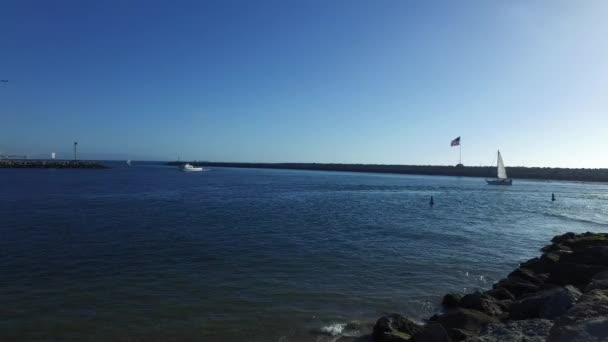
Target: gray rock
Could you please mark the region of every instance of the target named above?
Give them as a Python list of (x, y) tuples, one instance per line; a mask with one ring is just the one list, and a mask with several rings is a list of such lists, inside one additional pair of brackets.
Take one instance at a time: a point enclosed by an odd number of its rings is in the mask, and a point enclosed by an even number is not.
[(498, 288), (490, 290), (484, 292), (485, 295), (492, 297), (499, 300), (511, 300), (515, 299), (515, 296), (505, 288)]
[(422, 331), (422, 327), (399, 314), (395, 313), (381, 317), (374, 326), (372, 335), (375, 342), (400, 342), (409, 341), (413, 336)]
[(437, 323), (429, 323), (422, 328), (424, 329), (413, 337), (413, 342), (450, 342), (452, 341), (447, 332), (441, 324)]
[(550, 267), (553, 262), (549, 262), (548, 260), (542, 259), (537, 257), (529, 260), (525, 262), (520, 265), (522, 268), (525, 268), (537, 273), (547, 273)]
[(521, 267), (515, 270), (508, 275), (508, 278), (515, 277), (522, 279), (533, 284), (539, 285), (543, 284), (548, 277), (548, 273), (543, 273), (539, 274), (529, 269)]
[(608, 289), (608, 271), (604, 271), (597, 274), (593, 276), (590, 283), (585, 287), (584, 292), (588, 292), (595, 289)]
[(591, 281), (592, 277), (598, 273), (608, 270), (605, 266), (580, 264), (569, 262), (560, 262), (552, 267), (550, 276), (546, 281), (554, 284), (563, 285), (571, 284), (577, 286), (586, 286)]
[(551, 241), (552, 243), (559, 244), (563, 243), (568, 240), (571, 240), (577, 237), (577, 236), (575, 233), (571, 232), (567, 232), (567, 233), (553, 237)]
[(463, 341), (467, 339), (475, 336), (479, 332), (474, 332), (467, 330), (464, 329), (452, 328), (448, 334), (452, 340), (459, 341)]
[(603, 342), (608, 341), (608, 317), (600, 317), (597, 318), (582, 320), (573, 325), (556, 328), (555, 332), (552, 330), (550, 337), (546, 340), (549, 342)]
[(561, 260), (565, 262), (569, 262), (578, 264), (593, 265), (608, 266), (608, 246), (591, 246), (576, 250), (575, 252), (568, 255), (562, 255)]
[(554, 319), (560, 316), (569, 310), (578, 301), (582, 294), (578, 289), (570, 285), (569, 285), (557, 290), (553, 296), (549, 296), (546, 301), (541, 308), (540, 313), (540, 318)]
[(546, 253), (541, 256), (541, 260), (546, 262), (550, 264), (552, 263), (556, 263), (560, 261), (560, 253), (558, 252), (548, 252), (550, 253)]
[(458, 309), (451, 310), (437, 317), (436, 321), (442, 325), (446, 330), (451, 339), (458, 341), (464, 339), (470, 333), (478, 333), (486, 324), (499, 322), (496, 318), (487, 315), (481, 312), (474, 310), (458, 308)]
[(494, 301), (494, 303), (499, 306), (503, 313), (508, 313), (513, 302), (513, 300), (498, 300)]
[(528, 295), (514, 302), (510, 308), (510, 318), (517, 320), (536, 318), (542, 318), (553, 319), (563, 314), (574, 305), (581, 295), (580, 291), (569, 285), (568, 286), (555, 288)]
[(492, 297), (485, 297), (481, 293), (477, 292), (476, 293), (470, 294), (465, 295), (460, 301), (459, 306), (466, 309), (471, 309), (479, 311), (491, 316), (499, 316), (503, 313), (502, 310), (498, 304), (488, 298)]
[(335, 342), (373, 342), (373, 339), (371, 335), (363, 335), (365, 336), (353, 337), (343, 336), (338, 338)]
[(582, 234), (578, 234), (575, 238), (566, 240), (560, 243), (569, 247), (574, 251), (579, 251), (589, 247), (598, 246), (606, 246), (608, 243), (608, 233), (584, 233)]
[(505, 324), (500, 323), (490, 324), (483, 329), (478, 336), (472, 337), (465, 340), (467, 342), (513, 342), (517, 341), (534, 342), (544, 342), (548, 336), (553, 323), (549, 320), (541, 319), (530, 319), (532, 320), (511, 321)]
[(517, 277), (510, 277), (512, 278), (502, 279), (497, 283), (493, 285), (493, 289), (505, 289), (509, 292), (513, 294), (516, 298), (520, 297), (525, 294), (530, 293), (536, 292), (539, 288), (539, 286), (524, 280)]
[(542, 248), (541, 251), (546, 252), (565, 251), (571, 251), (573, 250), (569, 247), (564, 245), (558, 244), (552, 244)]
[(458, 294), (452, 293), (448, 293), (443, 297), (442, 304), (445, 308), (453, 308), (457, 307), (462, 297)]
[(608, 290), (595, 289), (583, 295), (577, 303), (566, 313), (558, 318), (550, 331), (548, 342), (598, 342), (608, 340)]

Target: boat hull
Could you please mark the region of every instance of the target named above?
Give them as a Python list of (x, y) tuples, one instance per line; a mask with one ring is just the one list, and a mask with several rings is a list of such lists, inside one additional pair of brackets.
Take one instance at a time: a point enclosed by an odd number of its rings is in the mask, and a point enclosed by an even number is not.
[(487, 184), (490, 185), (512, 185), (512, 179), (508, 178), (509, 179), (486, 179)]
[(205, 171), (207, 170), (202, 168), (204, 167), (196, 167), (188, 163), (187, 163), (179, 167), (184, 172), (198, 172)]
[(181, 167), (180, 169), (184, 172), (200, 172), (208, 170), (203, 168), (204, 167), (198, 167), (189, 166), (185, 167)]

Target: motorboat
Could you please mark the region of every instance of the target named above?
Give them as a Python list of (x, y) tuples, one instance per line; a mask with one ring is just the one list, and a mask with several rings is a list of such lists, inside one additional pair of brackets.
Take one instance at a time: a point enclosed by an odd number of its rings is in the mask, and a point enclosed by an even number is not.
[(185, 172), (197, 172), (206, 171), (201, 167), (197, 167), (192, 165), (188, 163), (186, 163), (180, 167), (181, 170)]

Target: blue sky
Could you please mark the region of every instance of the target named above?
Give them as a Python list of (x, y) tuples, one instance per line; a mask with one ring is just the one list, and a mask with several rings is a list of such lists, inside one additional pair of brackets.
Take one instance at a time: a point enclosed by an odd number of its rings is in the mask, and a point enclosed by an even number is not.
[(75, 139), (83, 156), (90, 158), (146, 159), (169, 160), (177, 158), (220, 161), (454, 164), (458, 159), (458, 149), (448, 147), (451, 139), (462, 135), (464, 164), (471, 165), (489, 164), (500, 148), (508, 165), (584, 167), (608, 167), (608, 44), (608, 1), (421, 1), (305, 0), (248, 1), (18, 1), (0, 2), (0, 78), (10, 82), (0, 84), (0, 152), (44, 156), (53, 151), (66, 158)]

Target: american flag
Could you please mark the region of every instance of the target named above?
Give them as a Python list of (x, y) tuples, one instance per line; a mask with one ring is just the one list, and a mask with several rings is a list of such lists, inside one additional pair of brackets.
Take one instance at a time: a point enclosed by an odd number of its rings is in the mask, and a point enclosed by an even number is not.
[(460, 144), (460, 137), (459, 137), (455, 138), (455, 139), (451, 141), (451, 145), (449, 146), (459, 146)]

